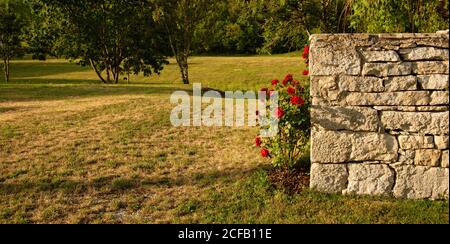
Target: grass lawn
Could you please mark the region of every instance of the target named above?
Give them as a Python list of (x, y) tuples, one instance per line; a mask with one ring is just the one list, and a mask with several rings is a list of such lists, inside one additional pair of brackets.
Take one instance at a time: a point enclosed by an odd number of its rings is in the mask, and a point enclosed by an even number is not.
[[(91, 70), (60, 60), (40, 61), (15, 61), (12, 66), (12, 82), (7, 84), (0, 77), (0, 223), (448, 223), (449, 206), (447, 201), (415, 201), (384, 198), (329, 195), (310, 191), (295, 195), (289, 195), (269, 185), (266, 172), (271, 163), (260, 158), (253, 144), (257, 129), (248, 127), (236, 128), (175, 128), (170, 125), (169, 117), (172, 107), (168, 98), (174, 90), (191, 90), (190, 86), (180, 84), (177, 66), (172, 62), (161, 75), (149, 78), (133, 77), (131, 84), (102, 85)], [(274, 78), (281, 78), (288, 72), (300, 74), (303, 69), (300, 59), (285, 55), (261, 57), (197, 57), (192, 59), (190, 69), (192, 82), (200, 82), (203, 86), (223, 90), (256, 90)]]

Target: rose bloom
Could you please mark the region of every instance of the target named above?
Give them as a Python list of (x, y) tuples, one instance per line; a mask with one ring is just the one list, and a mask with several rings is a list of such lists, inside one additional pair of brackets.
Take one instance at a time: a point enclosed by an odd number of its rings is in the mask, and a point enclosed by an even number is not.
[(260, 154), (261, 152), (262, 157), (267, 158), (269, 155), (270, 154), (268, 150), (266, 149), (261, 149)]
[(294, 105), (303, 106), (305, 104), (305, 100), (298, 96), (295, 96), (291, 98), (291, 103)]
[(293, 81), (293, 76), (292, 74), (288, 74), (284, 79), (282, 83), (286, 86), (289, 82)]
[(273, 82), (271, 82), (273, 86), (276, 86), (279, 82), (279, 80), (275, 80), (277, 79), (273, 80), (271, 81)]
[(255, 142), (256, 147), (261, 147), (262, 142), (260, 137), (256, 137)]
[(309, 74), (309, 70), (304, 70), (303, 73), (304, 76), (308, 76)]
[(296, 91), (293, 87), (289, 87), (287, 90), (287, 91), (289, 95), (293, 95), (297, 92)]
[(307, 59), (309, 55), (310, 49), (309, 45), (307, 45), (306, 47), (305, 45), (304, 51), (302, 55), (303, 60), (304, 59)]
[(275, 111), (275, 116), (279, 119), (281, 119), (285, 114), (285, 113), (282, 108), (278, 107)]

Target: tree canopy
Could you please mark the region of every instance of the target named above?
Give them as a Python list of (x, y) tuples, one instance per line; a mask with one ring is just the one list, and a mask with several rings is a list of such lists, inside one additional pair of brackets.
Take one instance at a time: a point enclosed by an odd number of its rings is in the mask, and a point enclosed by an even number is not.
[(310, 34), (355, 32), (372, 33), (397, 32), (433, 32), (449, 28), (448, 0), (246, 0), (227, 0), (219, 1), (197, 0), (0, 0), (1, 12), (0, 20), (2, 57), (8, 56), (9, 60), (25, 51), (32, 54), (33, 58), (42, 60), (49, 56), (66, 57), (93, 68), (102, 82), (109, 83), (117, 83), (121, 75), (144, 73), (148, 75), (159, 73), (167, 62), (165, 57), (174, 56), (180, 68), (181, 78), (184, 83), (189, 83), (188, 58), (194, 54), (272, 54), (300, 50), (307, 44)]

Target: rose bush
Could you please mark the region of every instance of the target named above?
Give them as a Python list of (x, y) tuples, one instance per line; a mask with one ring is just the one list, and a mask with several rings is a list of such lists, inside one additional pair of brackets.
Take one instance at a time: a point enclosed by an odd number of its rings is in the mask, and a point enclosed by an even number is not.
[[(282, 81), (274, 80), (271, 83), (271, 88), (264, 88), (260, 91), (267, 92), (270, 98), (274, 91), (278, 92), (279, 100), (278, 106), (273, 112), (275, 117), (279, 119), (278, 128), (278, 134), (274, 137), (263, 138), (258, 136), (255, 141), (256, 146), (260, 149), (260, 153), (262, 157), (270, 159), (275, 167), (278, 167), (291, 169), (297, 166), (304, 154), (309, 152), (307, 149), (310, 137), (310, 106), (309, 83), (309, 79), (302, 79), (303, 81), (295, 80), (292, 74), (288, 74)], [(307, 66), (308, 66), (309, 46), (306, 46), (302, 55)], [(309, 76), (309, 71), (305, 70), (302, 74), (305, 76)], [(262, 129), (268, 129), (261, 125)]]

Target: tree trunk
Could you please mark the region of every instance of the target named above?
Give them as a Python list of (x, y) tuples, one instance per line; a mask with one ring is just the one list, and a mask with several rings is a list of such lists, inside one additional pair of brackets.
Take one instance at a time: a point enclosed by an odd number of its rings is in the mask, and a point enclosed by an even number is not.
[(106, 72), (107, 78), (106, 79), (107, 83), (111, 83), (110, 72), (110, 67), (111, 66), (107, 65)]
[(4, 68), (5, 82), (7, 83), (9, 82), (10, 74), (9, 59), (7, 56), (4, 60)]
[(97, 69), (96, 65), (92, 59), (88, 59), (90, 60), (91, 67), (93, 68), (97, 75), (103, 83), (106, 83), (105, 79), (102, 77), (101, 72)]
[(179, 58), (179, 66), (180, 68), (181, 78), (183, 82), (183, 84), (190, 84), (189, 78), (189, 74), (188, 59), (187, 55), (181, 55), (183, 56)]

